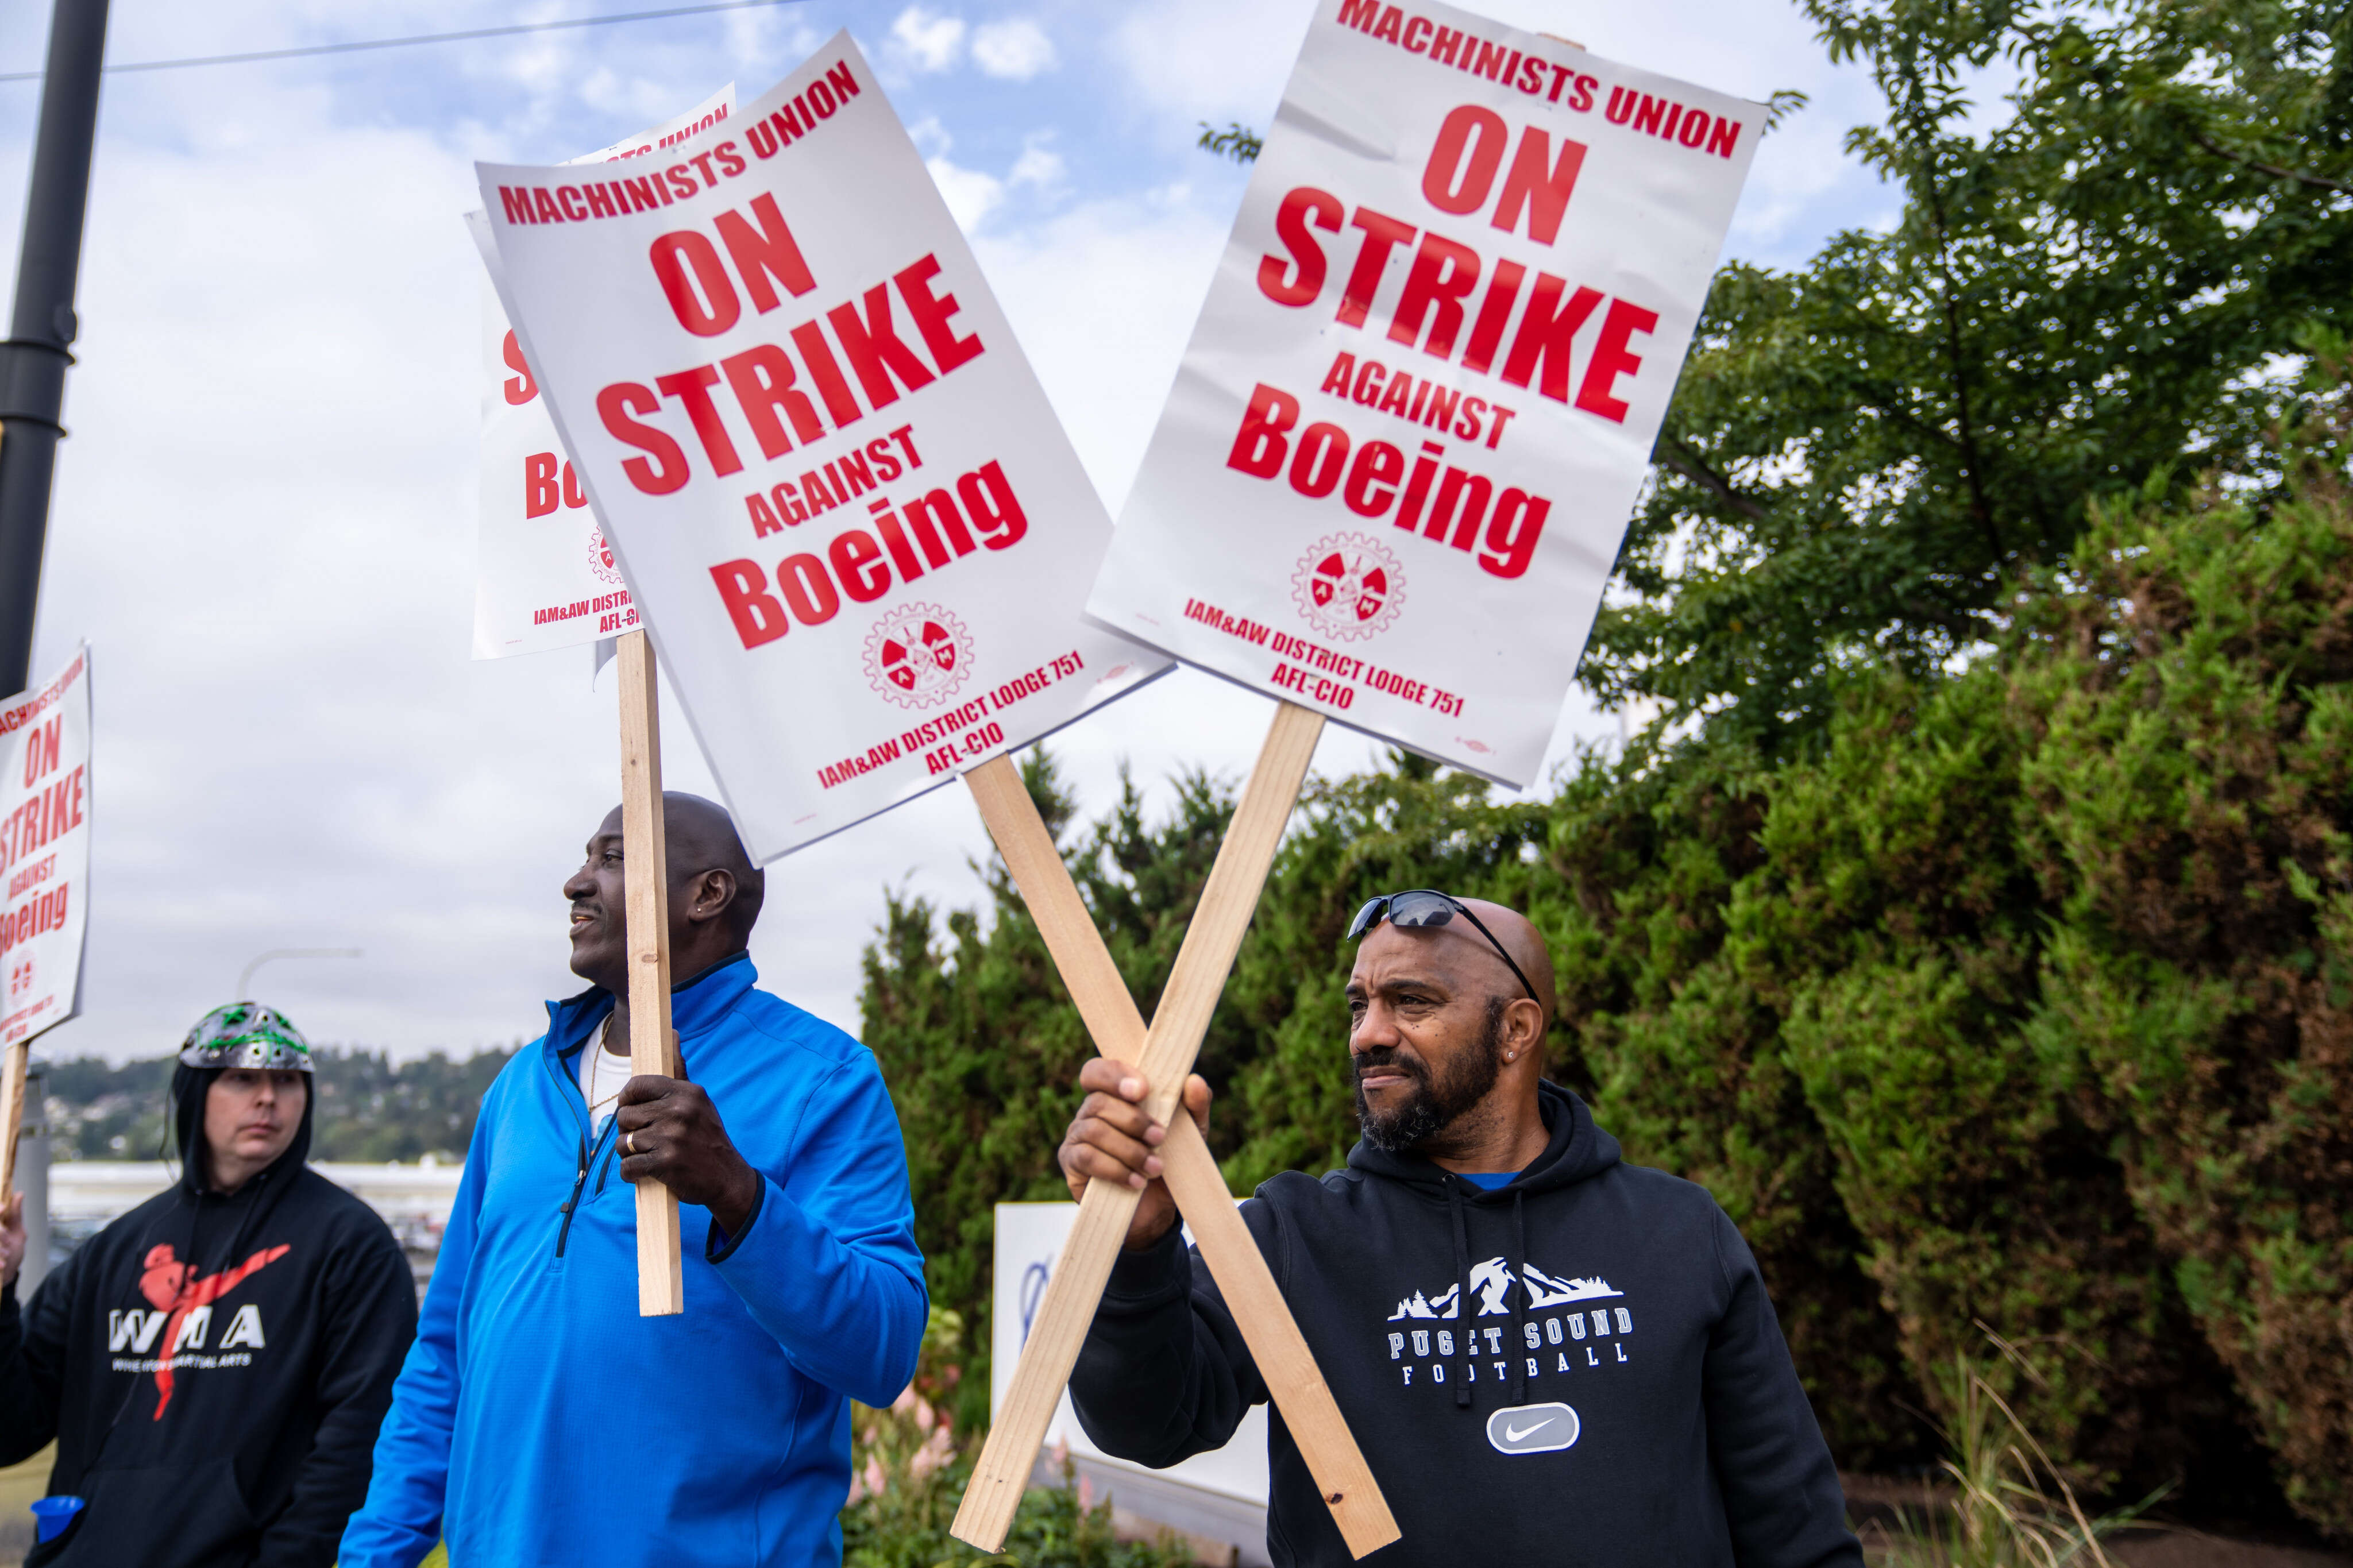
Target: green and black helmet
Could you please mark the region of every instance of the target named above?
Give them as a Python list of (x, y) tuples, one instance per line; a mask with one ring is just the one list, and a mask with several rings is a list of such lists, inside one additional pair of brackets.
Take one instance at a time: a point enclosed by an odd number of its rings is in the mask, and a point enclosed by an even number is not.
[(311, 1050), (305, 1039), (290, 1022), (271, 1007), (251, 1002), (236, 1002), (212, 1010), (189, 1033), (179, 1054), (179, 1061), (189, 1068), (314, 1071)]

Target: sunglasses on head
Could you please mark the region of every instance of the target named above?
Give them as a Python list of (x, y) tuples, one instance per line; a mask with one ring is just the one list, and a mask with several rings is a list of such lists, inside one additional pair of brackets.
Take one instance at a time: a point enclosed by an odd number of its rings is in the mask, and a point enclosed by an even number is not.
[(1348, 940), (1356, 940), (1384, 921), (1403, 930), (1445, 926), (1459, 913), (1479, 932), (1521, 983), (1530, 1000), (1538, 1000), (1530, 981), (1496, 937), (1462, 901), (1445, 893), (1430, 889), (1415, 889), (1377, 896), (1366, 902), (1357, 912), (1347, 931)]

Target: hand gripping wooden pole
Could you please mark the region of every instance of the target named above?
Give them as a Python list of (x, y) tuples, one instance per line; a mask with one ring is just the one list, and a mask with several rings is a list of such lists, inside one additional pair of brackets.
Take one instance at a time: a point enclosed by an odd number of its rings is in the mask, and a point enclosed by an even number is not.
[[(1352, 1553), (1359, 1558), (1399, 1538), (1393, 1518), (1196, 1126), (1177, 1109), (1182, 1088), (1255, 904), (1323, 726), (1320, 714), (1282, 705), (1208, 881), (1154, 1023), (1148, 1030), (1010, 758), (998, 758), (966, 775), (967, 785), (1101, 1054), (1139, 1067), (1154, 1088), (1146, 1106), (1170, 1131), (1160, 1150), (1169, 1186), (1240, 1327), (1256, 1363)], [(1089, 1184), (952, 1530), (958, 1538), (990, 1552), (1000, 1547), (1140, 1196), (1135, 1190), (1098, 1182)]]
[[(670, 967), (667, 911), (667, 868), (659, 750), (659, 700), (654, 652), (642, 628), (618, 637), (623, 825), (631, 1070), (633, 1075), (681, 1076), (670, 1008)], [(639, 1315), (672, 1315), (683, 1311), (680, 1215), (676, 1195), (662, 1183), (646, 1181), (636, 1184)]]

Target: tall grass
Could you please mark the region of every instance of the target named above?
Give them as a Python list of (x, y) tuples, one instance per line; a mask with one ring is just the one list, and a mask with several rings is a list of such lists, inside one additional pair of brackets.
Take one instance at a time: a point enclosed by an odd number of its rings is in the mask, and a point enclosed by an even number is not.
[[(1998, 1389), (1967, 1354), (1957, 1352), (1945, 1379), (1952, 1418), (1945, 1428), (1948, 1454), (1940, 1466), (1956, 1494), (1949, 1508), (1900, 1509), (1894, 1531), (1880, 1531), (1889, 1568), (2116, 1568), (2102, 1543), (2153, 1505), (2168, 1488), (2126, 1508), (2090, 1517), (2068, 1480)], [(2000, 1352), (2024, 1366), (2009, 1345), (1989, 1333)]]

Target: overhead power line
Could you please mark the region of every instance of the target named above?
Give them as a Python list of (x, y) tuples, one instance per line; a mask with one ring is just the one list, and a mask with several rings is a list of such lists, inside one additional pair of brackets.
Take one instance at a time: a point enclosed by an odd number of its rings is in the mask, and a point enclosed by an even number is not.
[[(103, 67), (107, 74), (153, 71), (358, 52), (596, 26), (703, 14), (735, 11), (795, 4), (799, 0), (722, 0), (712, 3), (600, 16), (512, 25), (437, 34), (320, 45), (207, 57), (111, 64)], [(0, 83), (40, 80), (43, 71), (0, 73)]]

